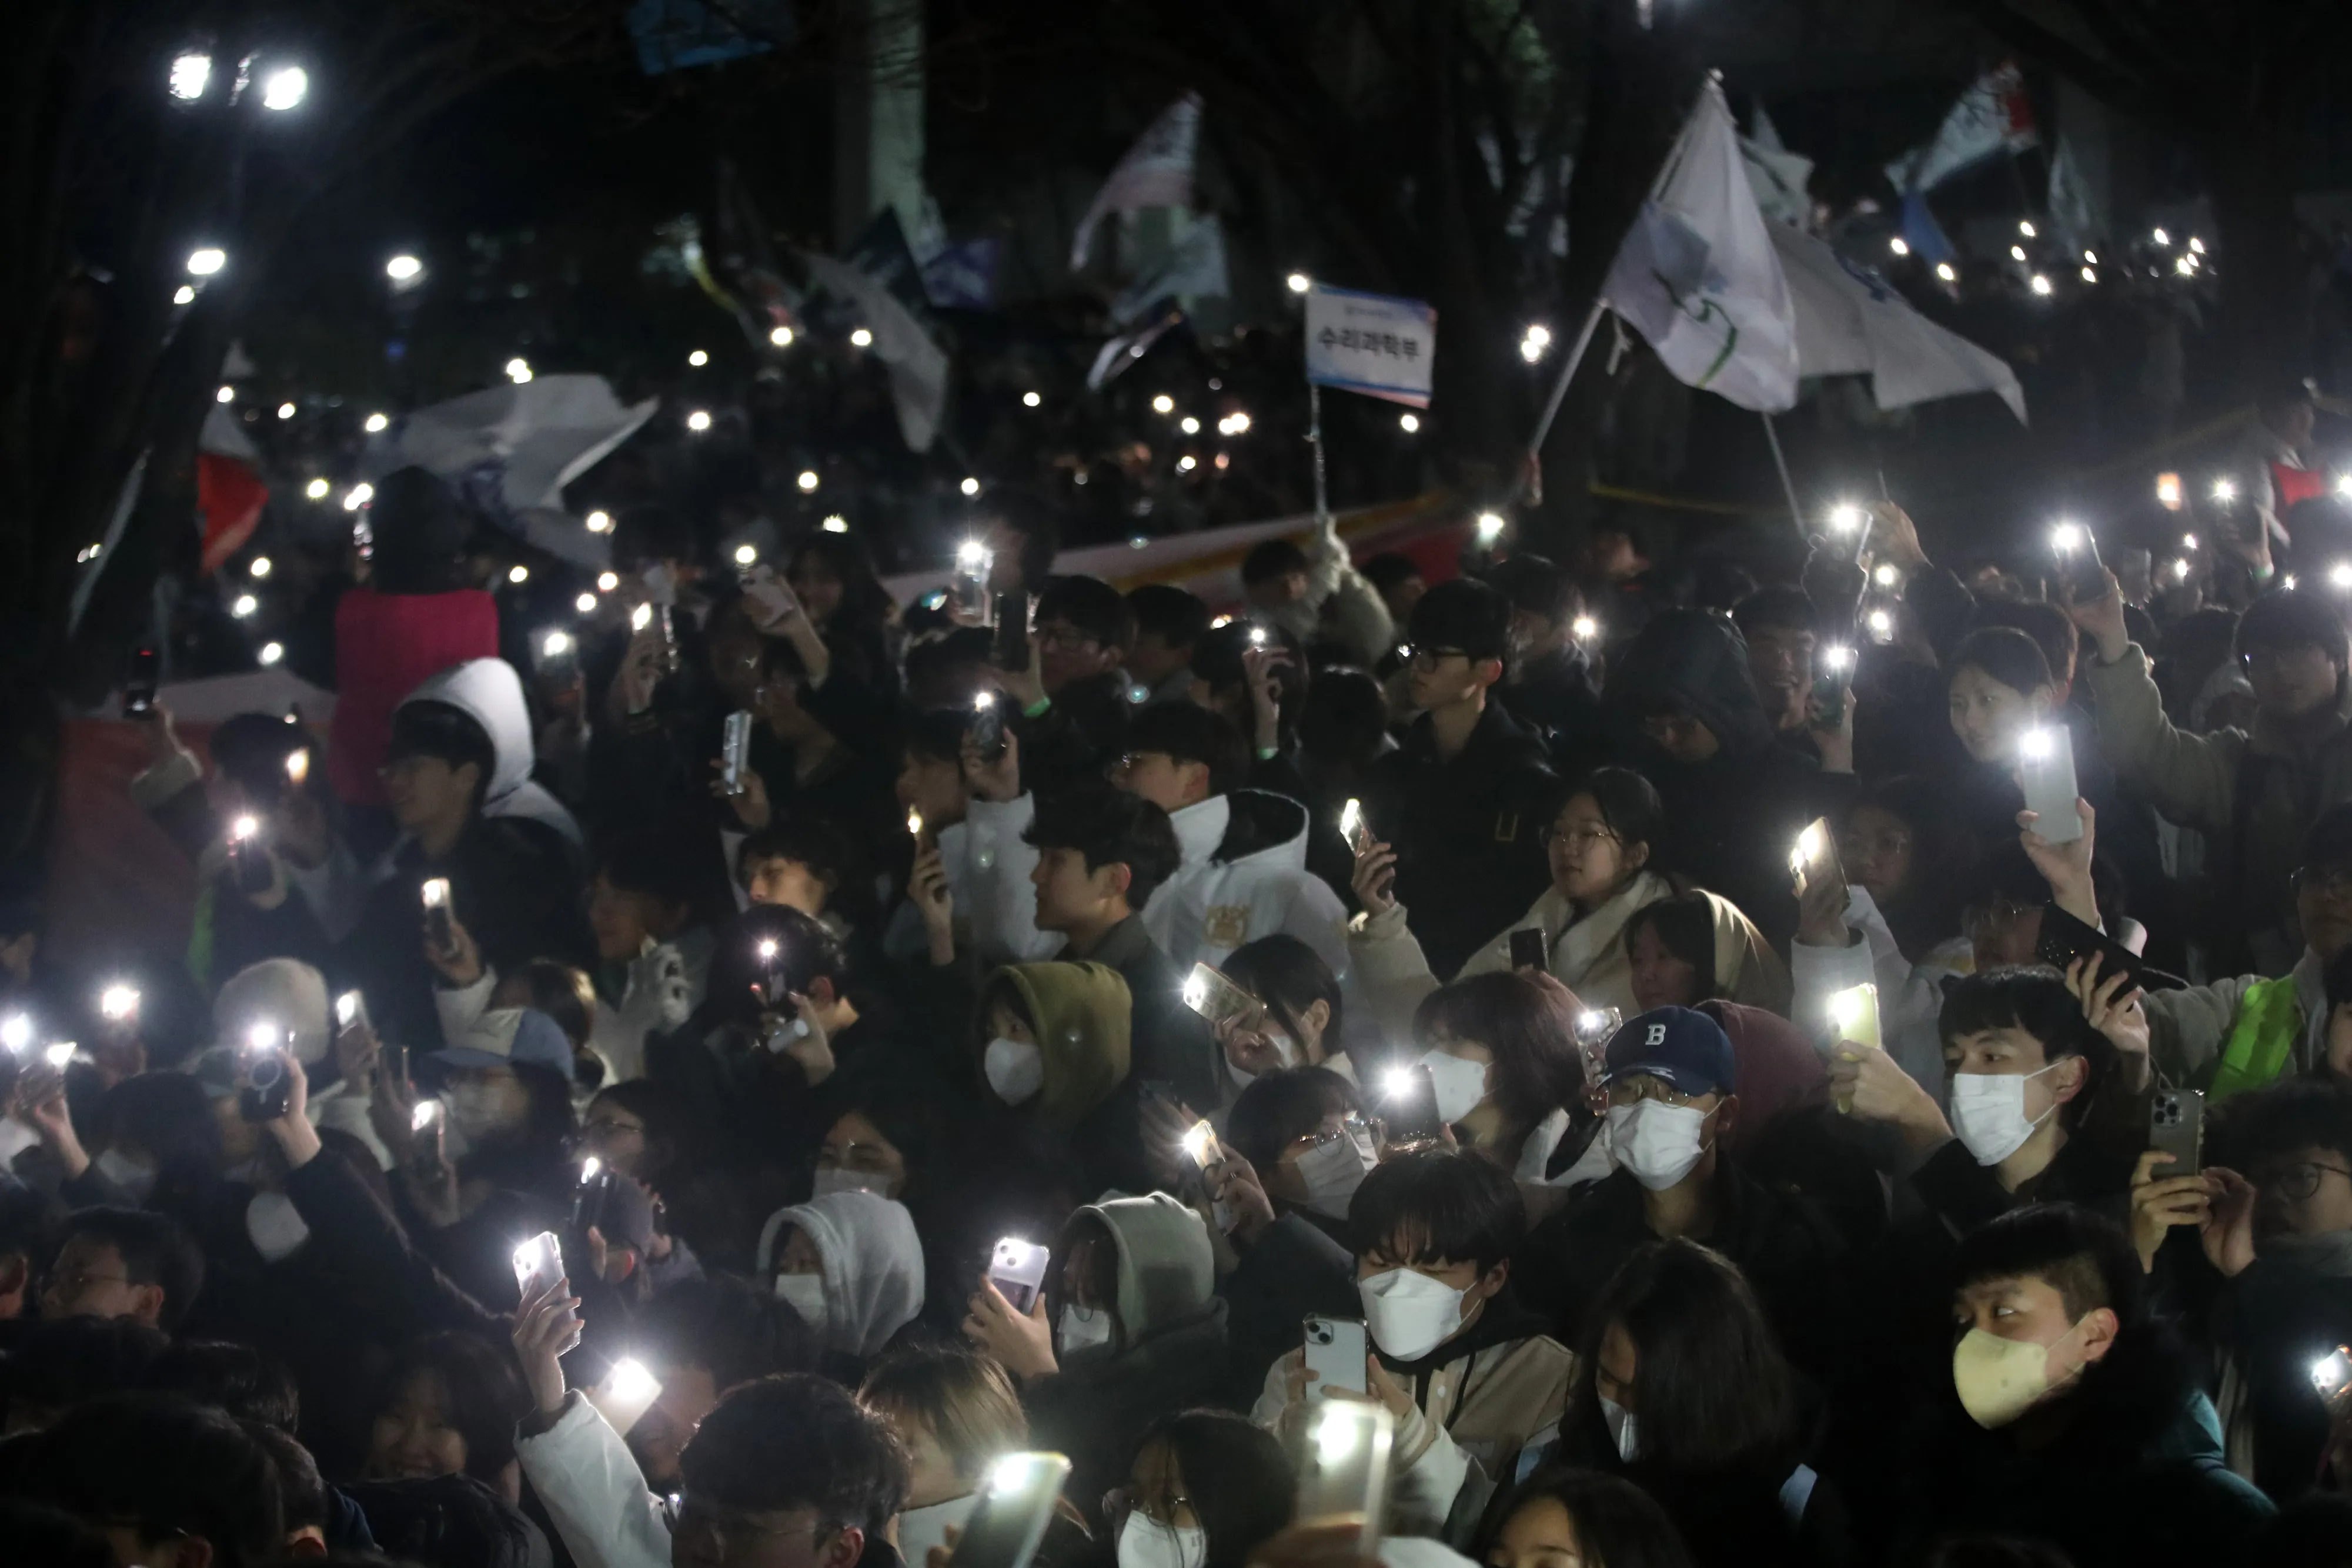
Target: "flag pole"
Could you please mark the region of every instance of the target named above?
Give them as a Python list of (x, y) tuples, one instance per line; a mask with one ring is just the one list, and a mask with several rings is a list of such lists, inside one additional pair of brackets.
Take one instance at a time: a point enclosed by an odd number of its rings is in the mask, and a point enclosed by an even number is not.
[(1792, 520), (1801, 537), (1804, 536), (1803, 516), (1798, 503), (1790, 475), (1772, 416), (1769, 412), (1760, 413), (1768, 441), (1790, 508)]
[(1330, 520), (1327, 497), (1325, 456), (1320, 419), (1320, 383), (1309, 380), (1310, 413), (1309, 441), (1313, 447), (1313, 468), (1316, 519), (1319, 530), (1328, 530)]
[(1547, 402), (1527, 448), (1530, 466), (1539, 456), (1543, 444), (1561, 406), (1568, 388), (1588, 350), (1605, 307), (1605, 298), (1597, 297), (1556, 378)]

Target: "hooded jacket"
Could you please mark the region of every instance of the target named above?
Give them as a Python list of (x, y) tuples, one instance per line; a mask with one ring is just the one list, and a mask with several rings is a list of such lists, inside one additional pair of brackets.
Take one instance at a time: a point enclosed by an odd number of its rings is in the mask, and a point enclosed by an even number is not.
[[(1787, 871), (1787, 848), (1809, 821), (1839, 810), (1853, 788), (1852, 776), (1823, 774), (1812, 761), (1778, 744), (1751, 683), (1744, 638), (1730, 622), (1698, 612), (1675, 611), (1659, 614), (1628, 649), (1611, 674), (1610, 694), (1622, 739), (1661, 794), (1666, 829), (1656, 870), (1678, 873), (1732, 901), (1778, 947), (1785, 946), (1796, 925), (1796, 904)], [(1719, 745), (1715, 755), (1701, 762), (1676, 761), (1637, 736), (1639, 721), (1649, 714), (1685, 713), (1706, 726)]]
[(1056, 962), (1011, 966), (998, 971), (982, 989), (983, 999), (1001, 984), (1012, 987), (1021, 1003), (1043, 1057), (1043, 1085), (1034, 1101), (1034, 1114), (1049, 1125), (1066, 1132), (1108, 1099), (1129, 1075), (1131, 1042), (1131, 1000), (1127, 983), (1118, 971), (1100, 963)]
[(492, 743), (496, 763), (481, 810), (484, 817), (520, 817), (552, 828), (576, 846), (583, 841), (580, 827), (568, 810), (531, 777), (536, 759), (529, 708), (520, 676), (511, 665), (498, 658), (476, 658), (444, 670), (419, 684), (397, 706), (422, 701), (438, 702), (464, 712), (482, 727)]
[[(1492, 1499), (1517, 1479), (1523, 1451), (1554, 1442), (1576, 1364), (1573, 1354), (1546, 1333), (1546, 1322), (1522, 1307), (1507, 1287), (1488, 1301), (1476, 1321), (1417, 1361), (1402, 1362), (1378, 1352), (1383, 1368), (1413, 1396), (1413, 1408), (1398, 1427), (1392, 1448), (1389, 1526), (1399, 1535), (1433, 1535), (1465, 1550)], [(1259, 1426), (1289, 1439), (1314, 1402), (1294, 1408), (1289, 1398), (1289, 1379), (1304, 1360), (1304, 1349), (1292, 1349), (1270, 1368), (1250, 1418)]]
[(495, 656), (499, 643), (499, 614), (493, 595), (477, 589), (436, 594), (388, 594), (356, 586), (340, 596), (335, 612), (337, 702), (331, 724), (327, 765), (336, 794), (351, 804), (382, 807), (386, 800), (377, 771), (387, 758), (393, 711), (412, 696), (418, 683), (456, 665)]
[(1153, 892), (1142, 913), (1146, 930), (1181, 971), (1198, 962), (1216, 965), (1246, 942), (1280, 932), (1305, 941), (1344, 981), (1349, 965), (1345, 910), (1328, 885), (1306, 869), (1309, 821), (1306, 807), (1285, 796), (1242, 789), (1217, 795), (1171, 814), (1183, 860), (1177, 872)]
[(766, 1220), (757, 1248), (758, 1278), (772, 1276), (783, 1227), (794, 1226), (809, 1238), (822, 1262), (825, 1306), (824, 1322), (813, 1326), (828, 1350), (866, 1358), (880, 1354), (894, 1334), (918, 1315), (925, 1295), (925, 1270), (920, 1242), (909, 1211), (898, 1202), (859, 1189), (816, 1197), (807, 1203), (780, 1209)]
[[(1142, 1430), (1159, 1416), (1213, 1400), (1225, 1370), (1226, 1308), (1214, 1292), (1214, 1259), (1205, 1223), (1197, 1213), (1170, 1195), (1158, 1192), (1081, 1207), (1073, 1216), (1055, 1260), (1091, 1222), (1108, 1231), (1116, 1253), (1114, 1303), (1118, 1329), (1111, 1345), (1067, 1357), (1058, 1372), (1024, 1390), (1034, 1447), (1064, 1452), (1075, 1460), (1067, 1494), (1091, 1500), (1124, 1479)], [(1065, 1298), (1058, 1290), (1049, 1293), (1057, 1310)]]

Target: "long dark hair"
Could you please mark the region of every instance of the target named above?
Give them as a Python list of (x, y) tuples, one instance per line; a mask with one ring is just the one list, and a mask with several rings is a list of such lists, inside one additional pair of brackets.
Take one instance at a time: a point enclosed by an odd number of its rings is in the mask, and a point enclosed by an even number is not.
[(1734, 1264), (1716, 1251), (1686, 1238), (1644, 1244), (1620, 1269), (1587, 1312), (1577, 1375), (1561, 1426), (1587, 1437), (1605, 1429), (1595, 1387), (1601, 1346), (1612, 1326), (1622, 1328), (1637, 1353), (1633, 1408), (1638, 1418), (1638, 1466), (1686, 1473), (1780, 1463), (1798, 1433), (1792, 1375), (1750, 1286)]
[(1341, 1033), (1343, 1003), (1339, 981), (1321, 956), (1303, 940), (1286, 934), (1276, 934), (1249, 942), (1229, 954), (1221, 967), (1229, 977), (1259, 998), (1290, 1037), (1305, 1050), (1301, 1019), (1317, 999), (1327, 1002), (1328, 1015), (1321, 1035), (1326, 1056), (1335, 1054)]
[(841, 602), (824, 630), (830, 633), (876, 634), (882, 627), (891, 601), (879, 579), (868, 550), (855, 536), (820, 531), (807, 536), (793, 550), (786, 572), (788, 578), (798, 573), (804, 563), (814, 558), (842, 582)]
[(1447, 985), (1424, 998), (1414, 1015), (1415, 1040), (1428, 1042), (1440, 1029), (1456, 1039), (1483, 1043), (1494, 1056), (1489, 1089), (1503, 1114), (1509, 1137), (1522, 1137), (1553, 1110), (1580, 1105), (1586, 1090), (1583, 1062), (1575, 1040), (1575, 1014), (1566, 989), (1516, 971), (1485, 973)]
[(530, 1399), (509, 1354), (476, 1334), (447, 1331), (410, 1341), (394, 1357), (375, 1405), (378, 1410), (390, 1401), (410, 1378), (421, 1373), (435, 1374), (442, 1385), (447, 1425), (463, 1437), (467, 1448), (464, 1473), (495, 1487), (505, 1467), (515, 1459), (514, 1427), (530, 1409)]
[(1717, 998), (1720, 993), (1720, 979), (1715, 972), (1714, 912), (1706, 893), (1691, 889), (1643, 906), (1628, 919), (1622, 936), (1629, 958), (1638, 932), (1650, 928), (1670, 955), (1693, 967), (1697, 991), (1691, 1005)]
[(1484, 1563), (1510, 1520), (1529, 1503), (1547, 1500), (1556, 1503), (1568, 1512), (1580, 1559), (1602, 1568), (1691, 1568), (1692, 1558), (1671, 1518), (1646, 1493), (1625, 1479), (1598, 1471), (1570, 1468), (1554, 1461), (1532, 1473), (1486, 1515), (1490, 1522), (1471, 1552), (1473, 1561)]
[(1901, 821), (1913, 835), (1910, 868), (1899, 896), (1879, 905), (1901, 952), (1916, 963), (1937, 944), (1960, 932), (1960, 911), (1965, 896), (1968, 848), (1964, 835), (1955, 831), (1956, 816), (1948, 794), (1929, 779), (1912, 775), (1885, 779), (1862, 790), (1847, 808), (1847, 820), (1864, 806), (1873, 807)]
[(1161, 1416), (1146, 1428), (1137, 1446), (1138, 1453), (1155, 1441), (1164, 1442), (1173, 1454), (1186, 1493), (1207, 1537), (1202, 1568), (1242, 1568), (1259, 1545), (1290, 1522), (1294, 1504), (1295, 1471), (1277, 1439), (1242, 1416), (1223, 1410), (1196, 1409)]

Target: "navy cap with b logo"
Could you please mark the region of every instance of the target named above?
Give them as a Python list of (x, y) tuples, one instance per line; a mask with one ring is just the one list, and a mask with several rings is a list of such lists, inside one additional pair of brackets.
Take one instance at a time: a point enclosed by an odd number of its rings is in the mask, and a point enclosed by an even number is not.
[(1604, 1079), (1644, 1073), (1664, 1079), (1683, 1094), (1694, 1096), (1713, 1092), (1728, 1094), (1736, 1092), (1736, 1057), (1727, 1035), (1711, 1017), (1691, 1009), (1671, 1006), (1647, 1011), (1625, 1022), (1607, 1043)]

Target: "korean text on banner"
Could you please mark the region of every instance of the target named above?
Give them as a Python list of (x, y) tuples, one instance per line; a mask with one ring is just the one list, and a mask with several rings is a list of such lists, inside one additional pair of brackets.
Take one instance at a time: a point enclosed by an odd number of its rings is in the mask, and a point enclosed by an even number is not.
[(1352, 391), (1420, 408), (1429, 406), (1435, 343), (1435, 310), (1423, 301), (1330, 287), (1318, 282), (1310, 288), (1306, 300), (1306, 370), (1309, 382)]

